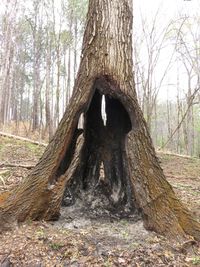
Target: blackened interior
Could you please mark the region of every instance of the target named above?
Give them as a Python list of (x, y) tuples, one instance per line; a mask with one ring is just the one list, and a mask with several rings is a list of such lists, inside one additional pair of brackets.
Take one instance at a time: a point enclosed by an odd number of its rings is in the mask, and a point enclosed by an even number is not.
[[(63, 200), (63, 205), (70, 206), (79, 202), (83, 202), (87, 211), (95, 210), (95, 214), (102, 213), (116, 214), (123, 217), (134, 213), (135, 211), (132, 188), (128, 171), (127, 161), (127, 157), (125, 149), (125, 141), (127, 133), (131, 130), (132, 127), (130, 118), (128, 113), (121, 102), (119, 100), (108, 95), (105, 95), (105, 104), (106, 122), (103, 121), (102, 114), (102, 94), (96, 89), (89, 107), (85, 114), (83, 131), (85, 140), (84, 146), (81, 153), (81, 164), (77, 169), (75, 176), (71, 180), (70, 184), (67, 186)], [(60, 174), (64, 172), (66, 168), (64, 165), (67, 155), (63, 160), (60, 169)]]

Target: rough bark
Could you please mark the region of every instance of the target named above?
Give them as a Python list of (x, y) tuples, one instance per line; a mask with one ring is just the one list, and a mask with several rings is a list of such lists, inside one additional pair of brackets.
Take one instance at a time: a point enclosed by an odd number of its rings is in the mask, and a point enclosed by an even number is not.
[[(80, 181), (82, 190), (87, 190), (90, 186), (100, 183), (100, 164), (104, 164), (105, 177), (103, 182), (104, 188), (108, 188), (108, 197), (118, 209), (120, 204), (138, 208), (142, 214), (146, 227), (159, 233), (180, 239), (185, 238), (187, 234), (200, 240), (200, 226), (193, 218), (189, 211), (185, 208), (177, 198), (172, 188), (166, 180), (157, 158), (141, 111), (138, 104), (134, 84), (132, 54), (132, 1), (128, 0), (119, 1), (101, 0), (94, 1), (90, 0), (87, 22), (83, 43), (81, 62), (75, 83), (73, 95), (56, 132), (41, 159), (28, 177), (24, 180), (20, 186), (0, 201), (0, 220), (2, 227), (14, 221), (23, 221), (28, 218), (52, 220), (58, 218), (60, 205), (65, 188), (74, 180)], [(103, 124), (101, 113), (101, 96), (105, 94), (107, 119), (106, 125)], [(79, 117), (84, 112), (85, 121), (83, 131), (77, 129)]]

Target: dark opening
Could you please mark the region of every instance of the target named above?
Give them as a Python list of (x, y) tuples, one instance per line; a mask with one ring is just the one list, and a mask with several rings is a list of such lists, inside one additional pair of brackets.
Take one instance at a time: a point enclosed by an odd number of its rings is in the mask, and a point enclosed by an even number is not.
[(104, 102), (102, 105), (102, 94), (96, 89), (89, 107), (85, 114), (83, 131), (85, 140), (84, 146), (81, 153), (81, 164), (77, 170), (75, 175), (66, 189), (63, 201), (63, 205), (68, 206), (72, 205), (78, 202), (82, 202), (87, 212), (91, 211), (92, 215), (101, 215), (110, 214), (125, 217), (133, 214), (135, 210), (133, 196), (132, 188), (128, 171), (127, 161), (127, 157), (125, 149), (125, 142), (127, 133), (131, 130), (132, 127), (130, 118), (128, 113), (121, 102), (117, 99), (107, 95), (104, 96)]

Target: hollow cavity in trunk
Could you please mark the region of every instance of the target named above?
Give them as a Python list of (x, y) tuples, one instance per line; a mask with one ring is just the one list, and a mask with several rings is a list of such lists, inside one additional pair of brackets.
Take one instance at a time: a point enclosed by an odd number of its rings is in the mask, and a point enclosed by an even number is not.
[[(109, 215), (123, 217), (132, 216), (135, 212), (134, 202), (132, 188), (129, 176), (127, 162), (127, 157), (125, 149), (126, 135), (132, 129), (131, 121), (127, 112), (120, 100), (109, 95), (103, 95), (96, 89), (88, 109), (84, 116), (83, 130), (77, 130), (78, 132), (83, 131), (85, 140), (81, 154), (81, 163), (75, 175), (71, 180), (70, 184), (66, 188), (63, 200), (63, 205), (68, 206), (74, 205), (79, 205), (84, 208), (87, 213), (98, 215)], [(79, 121), (79, 129), (81, 124)], [(62, 164), (66, 164), (64, 160)]]

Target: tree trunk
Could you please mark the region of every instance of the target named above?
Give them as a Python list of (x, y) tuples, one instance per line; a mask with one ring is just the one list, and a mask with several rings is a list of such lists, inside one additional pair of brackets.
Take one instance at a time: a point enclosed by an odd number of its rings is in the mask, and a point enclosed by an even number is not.
[[(67, 85), (66, 100), (66, 105), (70, 104), (69, 103), (69, 102), (71, 95), (71, 91), (70, 93), (71, 89), (71, 45), (69, 42), (68, 49), (68, 62), (67, 77)], [(69, 18), (69, 33), (72, 34), (72, 13), (71, 11)]]
[[(60, 54), (60, 46), (59, 44), (60, 40), (60, 36), (58, 40), (57, 43), (58, 41), (58, 43), (56, 47), (57, 69), (57, 76), (56, 93), (56, 98), (55, 113), (55, 117), (56, 127), (59, 123), (60, 117), (60, 67), (61, 63)], [(58, 34), (60, 35), (60, 33)]]
[(2, 78), (1, 76), (2, 82), (0, 94), (0, 123), (5, 124), (10, 120), (9, 113), (10, 102), (11, 92), (11, 82), (13, 62), (14, 48), (12, 41), (12, 34), (14, 30), (12, 26), (11, 27), (10, 22), (7, 22), (5, 26), (6, 26), (5, 39), (5, 56), (2, 61), (3, 62), (2, 73)]
[(42, 50), (41, 43), (41, 29), (39, 23), (41, 23), (39, 20), (39, 2), (35, 1), (34, 4), (34, 22), (32, 26), (31, 24), (32, 29), (33, 39), (33, 100), (32, 121), (32, 130), (33, 132), (37, 130), (39, 130), (40, 122), (40, 115), (39, 117), (40, 111), (40, 90), (41, 82), (40, 78), (41, 54), (41, 48)]
[(75, 82), (77, 67), (77, 51), (78, 35), (78, 27), (77, 18), (75, 15), (74, 22), (74, 80)]
[(39, 48), (36, 47), (36, 40), (34, 40), (34, 68), (33, 66), (34, 75), (33, 73), (34, 78), (34, 82), (33, 80), (34, 85), (33, 94), (33, 104), (32, 121), (32, 131), (38, 130), (39, 126), (39, 108), (40, 86), (40, 75), (39, 71), (40, 67), (40, 63)]
[(53, 124), (51, 116), (50, 103), (50, 96), (51, 78), (51, 41), (48, 32), (48, 37), (46, 52), (46, 83), (45, 100), (45, 110), (46, 124), (46, 128), (45, 133), (47, 129), (48, 130), (48, 134), (50, 140), (51, 139), (53, 134), (52, 124)]
[[(28, 177), (24, 180), (22, 184), (0, 202), (0, 220), (2, 227), (14, 221), (23, 221), (29, 218), (50, 220), (58, 218), (62, 198), (66, 187), (78, 189), (87, 192), (101, 187), (100, 192), (105, 195), (111, 204), (117, 209), (125, 207), (133, 211), (136, 207), (142, 213), (146, 228), (168, 236), (182, 240), (188, 234), (200, 240), (200, 226), (193, 218), (189, 212), (176, 197), (172, 188), (166, 180), (155, 153), (150, 136), (136, 97), (132, 65), (132, 1), (128, 0), (119, 1), (101, 0), (94, 1), (90, 0), (85, 33), (83, 41), (82, 56), (72, 97), (64, 115), (53, 138), (39, 162)], [(101, 113), (102, 95), (105, 96), (107, 120), (104, 126)], [(83, 112), (85, 120), (83, 130), (77, 130), (79, 117)], [(105, 176), (101, 178), (101, 165), (103, 165)]]

